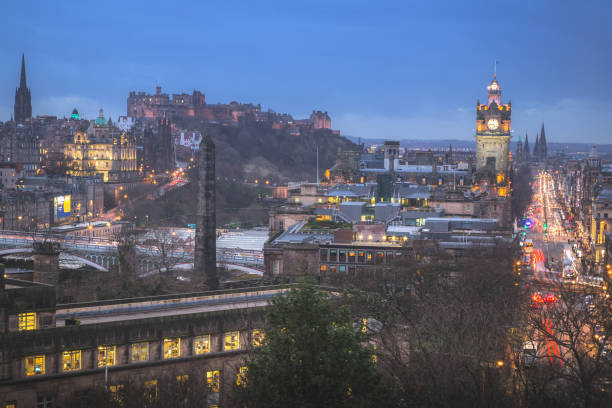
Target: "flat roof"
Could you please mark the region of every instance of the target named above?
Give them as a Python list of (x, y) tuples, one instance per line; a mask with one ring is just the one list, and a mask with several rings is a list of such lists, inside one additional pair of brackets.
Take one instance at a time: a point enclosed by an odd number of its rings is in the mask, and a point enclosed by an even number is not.
[(268, 305), (270, 299), (288, 290), (277, 286), (249, 289), (188, 294), (182, 294), (178, 296), (164, 296), (148, 298), (123, 299), (112, 302), (92, 302), (80, 304), (58, 305), (56, 316), (56, 324), (59, 328), (64, 325), (64, 320), (74, 316), (79, 319), (81, 325), (151, 318), (156, 317), (193, 314), (223, 310), (242, 309)]

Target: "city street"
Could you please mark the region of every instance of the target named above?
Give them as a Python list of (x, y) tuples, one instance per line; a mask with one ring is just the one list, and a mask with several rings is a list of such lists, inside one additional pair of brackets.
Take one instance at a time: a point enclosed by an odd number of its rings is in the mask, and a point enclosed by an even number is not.
[(580, 258), (581, 252), (575, 244), (574, 234), (570, 230), (566, 220), (567, 216), (564, 212), (564, 204), (558, 201), (553, 177), (549, 172), (542, 171), (535, 177), (533, 200), (526, 213), (523, 227), (525, 243), (531, 240), (534, 249), (530, 249), (525, 245), (525, 252), (535, 280), (543, 284), (558, 284), (562, 282), (589, 285), (600, 285), (604, 282), (600, 278), (589, 276), (582, 267)]

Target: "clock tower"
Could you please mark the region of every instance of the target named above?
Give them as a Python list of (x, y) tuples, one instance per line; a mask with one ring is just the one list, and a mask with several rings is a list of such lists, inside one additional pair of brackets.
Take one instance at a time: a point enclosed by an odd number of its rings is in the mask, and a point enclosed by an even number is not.
[(511, 102), (504, 104), (501, 101), (501, 89), (495, 75), (493, 79), (487, 88), (488, 92), (488, 100), (487, 104), (481, 104), (478, 100), (477, 104), (476, 121), (476, 134), (477, 152), (476, 165), (477, 171), (486, 167), (497, 173), (501, 173), (505, 174), (508, 170), (509, 156), (509, 147), (511, 136)]

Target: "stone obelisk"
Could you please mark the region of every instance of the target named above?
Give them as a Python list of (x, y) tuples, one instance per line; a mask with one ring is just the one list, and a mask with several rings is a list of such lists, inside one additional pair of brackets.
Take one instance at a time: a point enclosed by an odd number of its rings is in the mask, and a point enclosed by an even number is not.
[(216, 201), (215, 186), (216, 182), (215, 169), (215, 147), (211, 137), (206, 134), (203, 137), (199, 147), (198, 160), (198, 184), (196, 229), (194, 263), (194, 276), (203, 276), (205, 289), (210, 290), (214, 290), (218, 289), (219, 283), (216, 265)]

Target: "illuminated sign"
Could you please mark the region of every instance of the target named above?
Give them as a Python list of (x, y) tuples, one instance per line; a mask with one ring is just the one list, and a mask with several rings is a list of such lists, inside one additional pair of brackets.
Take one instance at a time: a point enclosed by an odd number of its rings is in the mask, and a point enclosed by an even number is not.
[(65, 195), (63, 196), (59, 196), (54, 198), (54, 213), (56, 221), (63, 218), (70, 217), (71, 213), (71, 195)]

